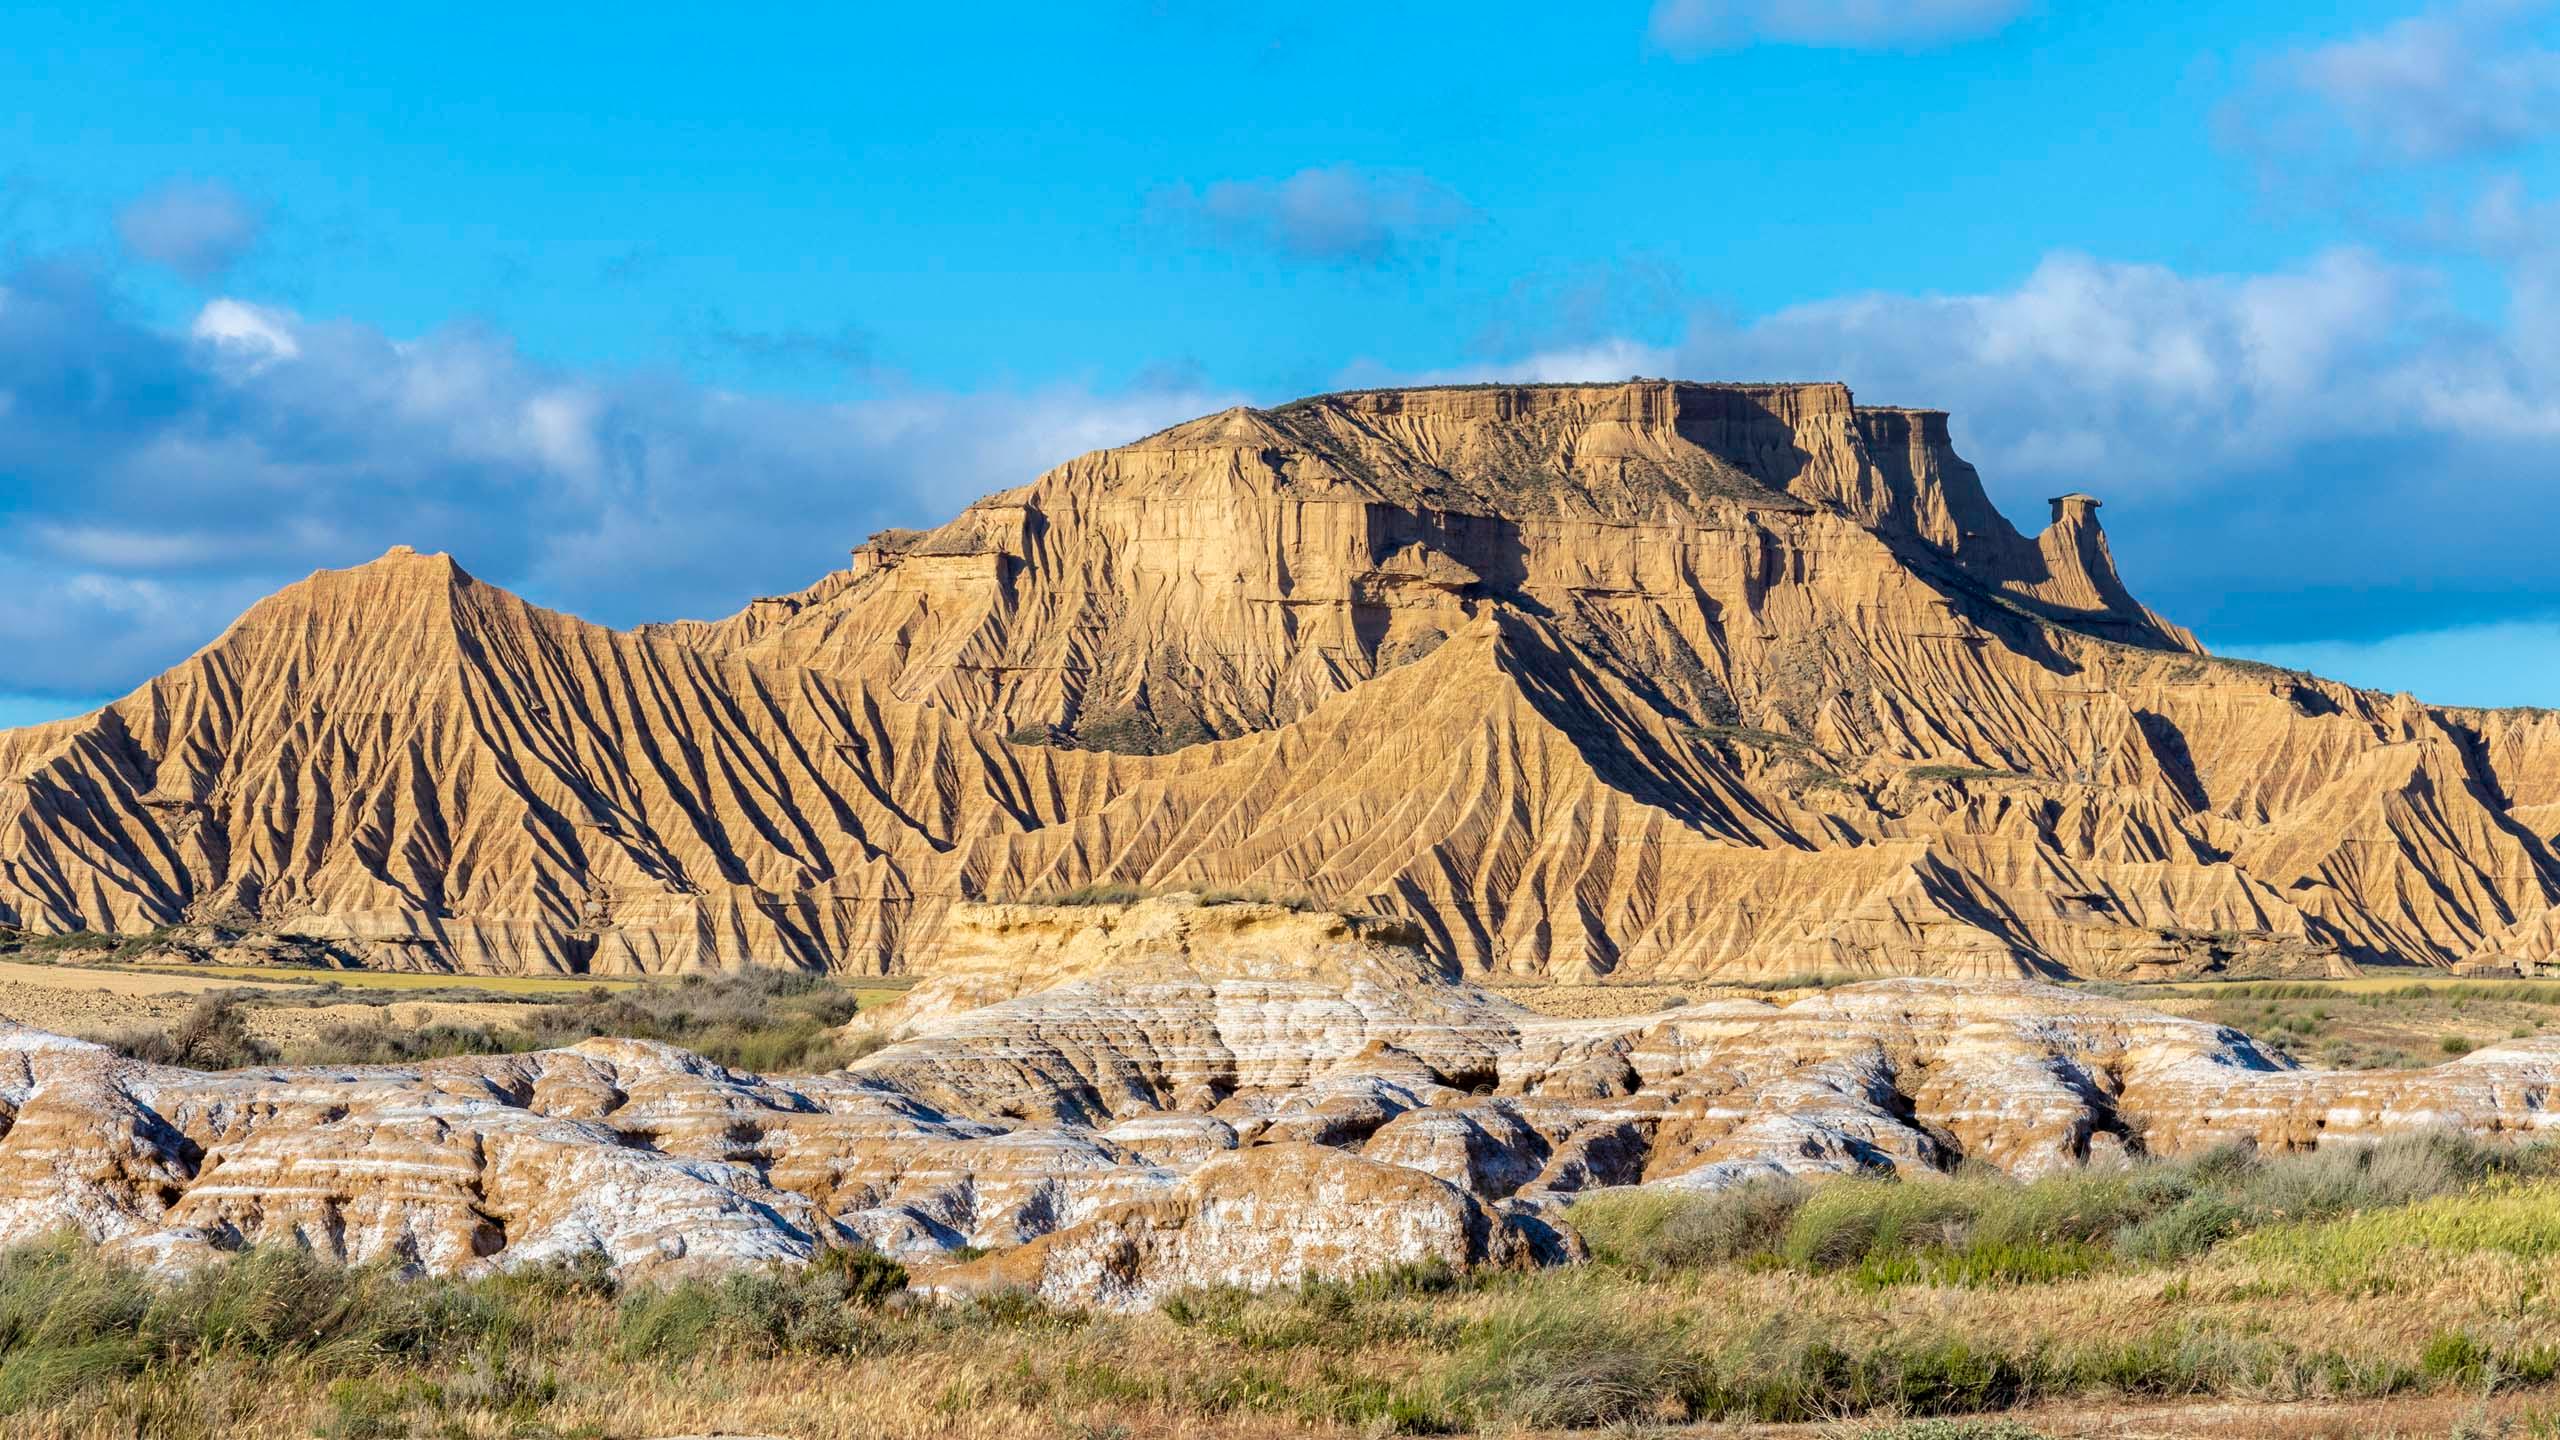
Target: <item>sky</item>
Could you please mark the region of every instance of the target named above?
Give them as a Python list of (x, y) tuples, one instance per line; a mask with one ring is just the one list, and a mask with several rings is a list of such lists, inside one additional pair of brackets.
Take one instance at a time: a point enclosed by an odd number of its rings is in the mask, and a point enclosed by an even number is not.
[(309, 572), (415, 544), (541, 602), (612, 624), (719, 613), (817, 579), (872, 529), (937, 522), (977, 495), (1197, 413), (1356, 385), (1463, 379), (1843, 379), (1867, 402), (1942, 407), (2002, 508), (2030, 531), (2062, 490), (2094, 491), (2129, 583), (2213, 647), (2455, 704), (2560, 703), (2560, 3), (2158, 5), (2047, 0), (1663, 0), (1577, 6), (1091, 0), (1078, 6), (799, 7), (435, 7), (127, 6), (13, 6), (0, 86), (0, 592), (0, 725), (79, 712), (186, 656), (256, 598)]

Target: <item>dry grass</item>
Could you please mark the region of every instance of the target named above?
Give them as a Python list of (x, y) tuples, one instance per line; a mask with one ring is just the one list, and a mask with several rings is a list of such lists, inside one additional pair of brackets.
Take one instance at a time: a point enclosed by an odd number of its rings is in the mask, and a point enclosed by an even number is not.
[(188, 967), (129, 965), (125, 966), (82, 966), (73, 974), (111, 976), (117, 974), (180, 977), (217, 985), (234, 985), (247, 981), (275, 984), (335, 985), (348, 990), (401, 992), (467, 990), (503, 996), (528, 997), (574, 996), (598, 988), (619, 989), (646, 982), (631, 977), (481, 975), (437, 972), (405, 972), (270, 966)]
[(196, 993), (185, 1008), (104, 1024), (62, 1026), (152, 1062), (216, 1070), (259, 1064), (395, 1064), (460, 1055), (497, 1054), (560, 1047), (601, 1035), (653, 1039), (681, 1046), (723, 1064), (759, 1073), (810, 1073), (835, 1069), (877, 1046), (876, 1038), (844, 1035), (842, 1028), (860, 1008), (894, 997), (899, 989), (849, 986), (803, 972), (766, 970), (723, 975), (707, 974), (514, 1002), (391, 1003), (394, 992), (375, 992), (369, 1005), (348, 1000), (363, 993), (328, 986), (291, 991), (221, 990)]
[[(1577, 1269), (1475, 1276), (1430, 1266), (1270, 1294), (1193, 1291), (1148, 1314), (1059, 1313), (1016, 1294), (945, 1303), (888, 1297), (880, 1267), (859, 1262), (618, 1295), (593, 1270), (471, 1282), (412, 1282), (253, 1254), (169, 1297), (71, 1247), (0, 1256), (0, 1433), (81, 1437), (773, 1434), (803, 1437), (1264, 1436), (1803, 1426), (1788, 1433), (1887, 1440), (2013, 1440), (2029, 1430), (1925, 1417), (2011, 1409), (2047, 1435), (2550, 1435), (2560, 1361), (2560, 1187), (2427, 1163), (2414, 1147), (2395, 1157), (2195, 1172), (2269, 1205), (2341, 1206), (2327, 1219), (2266, 1221), (2167, 1263), (2111, 1255), (2103, 1265), (1994, 1274), (1875, 1270), (1879, 1252), (1924, 1253), (1953, 1237), (1949, 1217), (2009, 1243), (2110, 1234), (2144, 1203), (2146, 1175), (2036, 1188), (1976, 1179), (1892, 1188), (1852, 1182), (1714, 1201), (1716, 1216), (1680, 1216), (1673, 1201), (1614, 1233), (1593, 1225), (1604, 1259)], [(2153, 1416), (2143, 1427), (2095, 1425), (2117, 1412)], [(2180, 1413), (2215, 1416), (2211, 1428), (2172, 1428)]]

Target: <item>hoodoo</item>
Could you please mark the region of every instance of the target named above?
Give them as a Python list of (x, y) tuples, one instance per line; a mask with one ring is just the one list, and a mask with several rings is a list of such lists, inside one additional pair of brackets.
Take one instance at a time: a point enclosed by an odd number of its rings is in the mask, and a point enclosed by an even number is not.
[(1467, 972), (1536, 976), (2284, 974), (2390, 962), (2500, 969), (2560, 962), (2560, 716), (2446, 709), (2205, 654), (2119, 577), (2091, 496), (2065, 495), (2032, 539), (1997, 513), (1938, 412), (1859, 406), (1842, 386), (1640, 382), (1362, 391), (1212, 415), (1067, 463), (932, 530), (871, 536), (841, 572), (723, 619), (612, 631), (526, 604), (440, 557), (406, 552), (308, 578), (256, 606), (197, 656), (95, 714), (0, 737), (0, 924), (43, 932), (183, 926), (304, 938), (375, 965), (473, 970), (935, 969), (955, 907), (1111, 882), (1147, 889), (1246, 887), (1393, 918)]

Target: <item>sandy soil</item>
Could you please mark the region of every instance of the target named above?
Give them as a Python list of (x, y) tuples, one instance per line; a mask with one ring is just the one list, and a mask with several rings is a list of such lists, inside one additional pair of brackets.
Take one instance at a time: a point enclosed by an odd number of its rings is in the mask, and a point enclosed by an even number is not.
[(326, 1025), (384, 1016), (396, 1024), (417, 1026), (440, 1022), (502, 1026), (523, 1013), (523, 1006), (501, 1002), (404, 1001), (382, 1006), (354, 1003), (315, 1005), (299, 1002), (313, 992), (311, 985), (257, 984), (216, 970), (198, 976), (0, 962), (0, 1018), (66, 1034), (93, 1036), (119, 1030), (168, 1025), (186, 1013), (200, 995), (217, 990), (239, 991), (250, 1000), (248, 1022), (251, 1033), (271, 1042), (293, 1042), (316, 1034)]
[(251, 989), (254, 994), (272, 995), (279, 987), (246, 987), (231, 979), (91, 970), (64, 966), (0, 962), (0, 1016), (23, 1024), (64, 1033), (81, 1033), (167, 1022), (184, 1013), (200, 994), (219, 989)]
[(1572, 1018), (1597, 1018), (1650, 1013), (1707, 998), (1718, 986), (1582, 985), (1491, 983), (1484, 987), (1514, 1002), (1539, 1013)]

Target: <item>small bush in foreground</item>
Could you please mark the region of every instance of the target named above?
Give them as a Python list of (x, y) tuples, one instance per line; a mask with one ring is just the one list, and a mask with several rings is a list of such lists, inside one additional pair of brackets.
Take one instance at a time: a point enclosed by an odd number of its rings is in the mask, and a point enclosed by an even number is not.
[(1467, 1338), (1459, 1363), (1445, 1382), (1449, 1407), (1526, 1428), (1578, 1428), (1686, 1415), (1685, 1393), (1696, 1365), (1677, 1330), (1629, 1325), (1611, 1316), (1577, 1306), (1524, 1303), (1511, 1306), (1480, 1323)]
[(679, 1357), (725, 1347), (740, 1347), (772, 1353), (848, 1354), (857, 1349), (869, 1332), (868, 1315), (907, 1287), (905, 1268), (870, 1251), (829, 1249), (806, 1266), (734, 1273), (715, 1280), (689, 1280), (664, 1288), (637, 1290), (623, 1299), (617, 1318), (622, 1352), (633, 1357)]
[(1575, 1204), (1571, 1220), (1596, 1260), (1654, 1274), (1734, 1262), (1773, 1253), (1812, 1188), (1800, 1180), (1782, 1178), (1752, 1181), (1719, 1191), (1686, 1194), (1654, 1190), (1627, 1190), (1602, 1193)]
[(144, 1062), (206, 1070), (227, 1070), (273, 1062), (277, 1051), (250, 1033), (241, 993), (218, 990), (198, 998), (178, 1023), (167, 1031), (144, 1029), (117, 1032), (105, 1041), (111, 1048)]

